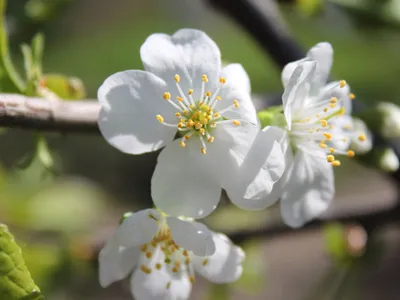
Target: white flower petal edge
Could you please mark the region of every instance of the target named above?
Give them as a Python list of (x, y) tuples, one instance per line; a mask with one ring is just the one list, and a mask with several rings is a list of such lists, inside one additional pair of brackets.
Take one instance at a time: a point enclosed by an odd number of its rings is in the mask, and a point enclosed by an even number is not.
[(334, 178), (332, 166), (324, 159), (319, 158), (299, 150), (295, 154), (293, 163), (290, 170), (289, 179), (286, 185), (280, 202), (282, 218), (289, 226), (297, 228), (324, 212), (328, 208), (334, 197)]
[[(105, 139), (113, 146), (123, 152), (133, 154), (139, 154), (154, 151), (164, 146), (173, 140), (176, 130), (170, 127), (161, 126), (154, 115), (160, 113), (164, 115), (173, 117), (174, 111), (172, 107), (163, 101), (162, 96), (166, 88), (166, 83), (155, 75), (147, 72), (136, 70), (131, 70), (114, 74), (107, 78), (98, 91), (98, 98), (101, 105), (101, 109), (98, 122), (100, 130)], [(170, 118), (165, 121), (172, 121)]]
[[(242, 262), (244, 258), (244, 252), (238, 247), (233, 245), (226, 236), (209, 231), (205, 225), (196, 222), (180, 220), (172, 217), (166, 217), (154, 210), (146, 210), (131, 215), (123, 223), (101, 251), (99, 258), (99, 274), (100, 284), (104, 287), (133, 273), (131, 280), (132, 295), (139, 300), (146, 299), (189, 299), (191, 287), (195, 280), (195, 271), (216, 283), (232, 282), (238, 279), (242, 272)], [(140, 245), (129, 247), (120, 246), (131, 243), (132, 238), (127, 237), (130, 229), (130, 235), (136, 235), (140, 229), (137, 224), (141, 222), (143, 214), (147, 214), (149, 218), (158, 224), (158, 230), (152, 239)], [(123, 236), (131, 240), (127, 242), (122, 241)], [(179, 239), (183, 243), (180, 245), (176, 244)], [(190, 249), (183, 248), (183, 244)]]

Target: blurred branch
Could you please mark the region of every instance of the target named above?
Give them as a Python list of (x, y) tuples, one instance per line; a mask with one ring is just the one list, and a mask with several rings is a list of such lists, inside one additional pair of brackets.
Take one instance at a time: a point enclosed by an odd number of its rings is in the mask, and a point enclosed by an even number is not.
[(96, 100), (74, 101), (47, 100), (40, 98), (28, 97), (16, 94), (0, 94), (0, 126), (42, 130), (66, 132), (82, 132), (97, 133), (99, 132), (97, 124), (98, 115), (100, 107)]

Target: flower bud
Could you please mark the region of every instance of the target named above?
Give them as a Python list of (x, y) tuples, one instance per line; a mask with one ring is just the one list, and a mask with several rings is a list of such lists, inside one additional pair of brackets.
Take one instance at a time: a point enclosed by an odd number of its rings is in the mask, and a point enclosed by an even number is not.
[(400, 137), (400, 108), (396, 104), (384, 102), (378, 104), (377, 108), (382, 117), (382, 122), (381, 126), (380, 131), (383, 137), (389, 138), (393, 138)]
[(399, 161), (396, 155), (393, 150), (394, 149), (389, 148), (385, 148), (387, 149), (382, 150), (379, 154), (377, 163), (379, 168), (384, 171), (389, 172), (395, 172), (399, 167)]

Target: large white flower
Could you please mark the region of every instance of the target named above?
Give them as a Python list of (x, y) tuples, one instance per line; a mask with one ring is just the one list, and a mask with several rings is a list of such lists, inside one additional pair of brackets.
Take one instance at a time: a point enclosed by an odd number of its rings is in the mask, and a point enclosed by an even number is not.
[(286, 89), (282, 97), (285, 120), (286, 136), (290, 145), (288, 151), (293, 150), (293, 155), (286, 154), (287, 172), (281, 182), (275, 186), (282, 191), (281, 204), (281, 211), (283, 219), (287, 224), (293, 227), (298, 227), (321, 214), (328, 208), (334, 196), (334, 178), (332, 166), (339, 166), (340, 162), (334, 155), (345, 154), (350, 157), (354, 156), (354, 151), (348, 148), (356, 133), (359, 140), (366, 140), (365, 134), (350, 130), (348, 122), (352, 120), (350, 116), (345, 115), (347, 109), (351, 111), (351, 98), (353, 98), (345, 81), (327, 83), (332, 61), (333, 50), (329, 43), (319, 43), (308, 52), (307, 57), (299, 61), (288, 64), (282, 72), (282, 80)]
[(131, 279), (131, 291), (136, 300), (164, 300), (189, 299), (192, 285), (195, 280), (195, 272), (216, 283), (226, 283), (236, 281), (242, 274), (242, 262), (245, 256), (241, 248), (234, 246), (226, 236), (209, 231), (205, 225), (191, 221), (186, 221), (171, 217), (167, 217), (153, 209), (149, 209), (132, 214), (126, 219), (101, 251), (99, 257), (99, 278), (101, 286), (106, 287), (116, 281), (123, 279), (133, 272)]
[[(240, 202), (249, 197), (244, 194), (243, 189), (251, 191), (248, 195), (263, 193), (268, 194), (284, 170), (284, 162), (280, 148), (275, 139), (268, 131), (260, 131), (255, 109), (250, 98), (250, 85), (248, 76), (240, 64), (232, 64), (222, 68), (219, 47), (204, 33), (197, 30), (183, 29), (170, 36), (163, 34), (153, 34), (143, 44), (140, 51), (142, 60), (146, 71), (135, 70), (120, 72), (109, 77), (98, 90), (98, 97), (102, 107), (99, 119), (99, 126), (103, 135), (110, 144), (126, 153), (137, 154), (154, 151), (166, 146), (158, 157), (158, 161), (152, 180), (152, 195), (155, 205), (170, 215), (200, 218), (212, 212), (218, 204), (222, 188), (226, 189), (229, 196), (233, 202)], [(266, 158), (261, 164), (255, 164), (251, 157), (247, 155), (254, 146), (253, 142), (260, 139), (264, 140), (263, 151), (271, 155), (270, 159)], [(253, 167), (244, 174), (242, 166), (245, 159), (247, 164)], [(244, 181), (248, 185), (241, 189), (235, 188), (243, 185)], [(257, 184), (263, 178), (264, 185)]]

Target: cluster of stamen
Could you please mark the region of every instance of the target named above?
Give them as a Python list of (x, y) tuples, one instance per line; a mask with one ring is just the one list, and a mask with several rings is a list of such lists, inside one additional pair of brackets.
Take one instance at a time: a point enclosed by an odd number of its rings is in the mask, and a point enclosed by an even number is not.
[[(330, 142), (337, 141), (332, 131), (333, 127), (330, 121), (335, 118), (339, 118), (344, 115), (345, 111), (344, 107), (338, 105), (339, 99), (335, 97), (330, 98), (330, 99), (322, 101), (311, 107), (307, 108), (306, 113), (310, 116), (293, 122), (292, 127), (291, 134), (295, 139), (298, 138), (303, 140), (307, 139), (312, 141), (317, 140), (319, 148), (323, 149), (326, 154), (327, 154), (326, 159), (332, 166), (336, 167), (341, 165), (341, 162), (335, 158), (334, 154), (344, 154), (351, 158), (355, 156), (355, 152), (353, 150), (349, 150), (346, 152), (339, 150), (329, 146)], [(367, 137), (363, 134), (360, 134), (357, 138), (361, 141), (365, 141)], [(340, 88), (345, 87), (347, 83), (343, 79), (339, 83)], [(348, 96), (351, 100), (355, 99), (355, 95), (352, 93)], [(341, 142), (347, 142), (347, 138), (341, 138)], [(348, 129), (350, 129), (350, 125), (348, 125)]]
[(212, 93), (206, 90), (206, 86), (209, 81), (207, 75), (202, 74), (202, 83), (200, 99), (193, 99), (194, 89), (189, 89), (185, 95), (180, 86), (180, 77), (177, 73), (174, 77), (179, 94), (176, 98), (176, 101), (173, 101), (170, 92), (165, 92), (163, 96), (165, 100), (177, 109), (175, 116), (178, 120), (178, 124), (170, 124), (165, 122), (163, 116), (159, 115), (156, 116), (157, 120), (165, 126), (176, 127), (181, 137), (179, 144), (185, 149), (187, 141), (194, 137), (198, 137), (202, 144), (201, 153), (206, 154), (207, 148), (206, 144), (213, 142), (215, 138), (212, 134), (217, 125), (224, 123), (231, 123), (238, 126), (242, 123), (238, 120), (229, 120), (223, 116), (224, 112), (239, 108), (239, 102), (234, 99), (232, 105), (220, 111), (215, 111), (217, 105), (223, 99), (218, 94), (220, 90), (226, 82), (225, 78), (219, 78), (219, 87)]
[[(167, 224), (162, 220), (157, 220), (153, 215), (149, 215), (149, 217), (155, 220), (159, 223), (159, 230), (150, 242), (141, 245), (140, 250), (149, 262), (148, 264), (144, 263), (140, 266), (140, 269), (143, 273), (148, 274), (159, 271), (164, 267), (169, 269), (173, 273), (178, 273), (183, 272), (183, 276), (188, 276), (189, 281), (194, 284), (195, 280), (195, 275), (191, 263), (191, 257), (192, 253), (182, 248), (172, 239), (171, 232)], [(162, 260), (155, 262), (150, 260), (153, 258), (154, 254), (158, 249), (163, 252)], [(202, 265), (205, 266), (208, 264), (208, 259), (204, 258)], [(171, 281), (169, 281), (166, 286), (168, 290), (171, 285)]]

